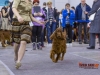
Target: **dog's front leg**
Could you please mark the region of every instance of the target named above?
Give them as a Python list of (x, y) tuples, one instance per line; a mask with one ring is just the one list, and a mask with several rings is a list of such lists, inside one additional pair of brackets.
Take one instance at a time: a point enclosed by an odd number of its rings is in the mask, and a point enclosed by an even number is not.
[(64, 51), (62, 54), (61, 61), (63, 61), (65, 53)]
[(57, 54), (57, 56), (55, 62), (56, 64), (58, 62), (60, 55), (61, 54)]
[(55, 51), (54, 53), (52, 49), (50, 53), (50, 58), (51, 58), (54, 63), (55, 61)]

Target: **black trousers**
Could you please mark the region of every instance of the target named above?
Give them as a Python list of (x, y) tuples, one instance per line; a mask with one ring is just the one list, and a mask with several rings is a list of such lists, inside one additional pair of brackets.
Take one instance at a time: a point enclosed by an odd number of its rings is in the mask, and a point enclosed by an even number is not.
[(32, 29), (32, 42), (41, 42), (41, 38), (42, 30), (42, 26), (33, 26)]
[(72, 43), (72, 26), (69, 24), (67, 24), (66, 27), (66, 31), (68, 35), (68, 41), (66, 42), (71, 43)]

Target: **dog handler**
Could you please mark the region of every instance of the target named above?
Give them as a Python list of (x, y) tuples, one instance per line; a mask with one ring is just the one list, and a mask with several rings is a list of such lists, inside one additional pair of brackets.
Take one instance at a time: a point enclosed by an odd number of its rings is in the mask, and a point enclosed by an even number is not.
[(95, 49), (95, 36), (98, 35), (99, 42), (100, 44), (100, 0), (94, 0), (93, 5), (91, 10), (88, 14), (89, 17), (93, 14), (95, 13), (94, 19), (95, 20), (91, 21), (89, 33), (90, 33), (89, 48), (88, 46), (87, 49)]
[(25, 53), (26, 45), (26, 44), (30, 42), (32, 32), (30, 27), (29, 24), (29, 23), (31, 20), (41, 24), (42, 24), (44, 23), (37, 20), (33, 17), (31, 11), (32, 13), (31, 8), (32, 10), (32, 4), (31, 0), (14, 0), (12, 7), (12, 9), (14, 13), (12, 24), (13, 26), (13, 33), (14, 33), (13, 37), (14, 45), (15, 56), (16, 66), (15, 64), (16, 69), (20, 69), (18, 68), (21, 67), (21, 61)]

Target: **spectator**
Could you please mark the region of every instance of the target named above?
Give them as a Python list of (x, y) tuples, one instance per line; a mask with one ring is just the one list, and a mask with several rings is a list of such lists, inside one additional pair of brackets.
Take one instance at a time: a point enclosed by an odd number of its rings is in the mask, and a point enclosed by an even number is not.
[(75, 15), (76, 13), (76, 22), (79, 24), (78, 29), (78, 34), (79, 40), (79, 44), (82, 44), (82, 35), (81, 37), (82, 31), (82, 27), (84, 27), (84, 44), (88, 44), (87, 35), (87, 23), (89, 22), (87, 14), (88, 14), (88, 13), (91, 9), (89, 5), (87, 3), (86, 5), (86, 0), (81, 0), (81, 2), (76, 8)]
[[(100, 39), (99, 39), (99, 49), (100, 49)], [(99, 37), (100, 38), (100, 37)]]
[(9, 13), (9, 9), (8, 9), (10, 5), (10, 3), (11, 2), (7, 1), (6, 0), (5, 5), (1, 10), (2, 16), (2, 24), (1, 29), (4, 30), (8, 30), (8, 21)]
[(72, 5), (71, 10), (73, 10), (74, 12), (75, 13), (75, 7), (73, 6)]
[[(42, 50), (41, 41), (41, 34), (43, 33), (42, 29), (43, 30), (44, 25), (42, 25), (36, 22), (33, 22), (34, 27), (33, 25), (32, 30), (32, 38), (33, 46), (33, 50), (36, 50), (36, 43), (37, 45), (37, 49)], [(33, 3), (34, 6), (33, 6), (32, 10), (32, 14), (36, 19), (40, 21), (44, 21), (45, 15), (45, 14), (42, 9), (39, 5), (39, 0), (34, 0)], [(33, 8), (36, 7), (40, 7), (40, 9), (38, 9), (40, 11), (36, 12), (35, 12), (37, 9)]]
[(95, 13), (96, 13), (93, 21), (91, 21), (89, 33), (90, 33), (89, 48), (88, 46), (87, 49), (95, 49), (95, 36), (98, 35), (99, 43), (100, 46), (100, 0), (94, 0), (93, 5), (91, 10), (88, 14), (88, 16), (90, 16)]
[[(73, 41), (75, 41), (76, 40), (78, 35), (76, 34), (78, 34), (77, 31), (77, 23), (75, 21), (74, 24), (72, 32), (73, 34), (72, 33)], [(73, 10), (74, 12), (75, 13), (75, 7), (73, 6), (72, 5), (71, 10)]]
[[(44, 44), (45, 39), (46, 41), (46, 27), (44, 26), (42, 30), (41, 39), (41, 46), (44, 47), (45, 47)], [(43, 3), (43, 8), (42, 8), (45, 14), (46, 15), (47, 13), (46, 6), (46, 2)], [(46, 21), (46, 16), (45, 18), (44, 20)]]
[(59, 26), (59, 18), (60, 12), (56, 9), (57, 14), (56, 19), (56, 23), (58, 29)]
[(47, 21), (46, 25), (47, 31), (47, 35), (48, 45), (51, 45), (52, 41), (50, 40), (50, 36), (56, 29), (56, 21), (57, 13), (55, 8), (53, 7), (52, 6), (52, 2), (50, 0), (48, 3), (47, 1), (47, 6), (49, 7), (46, 8), (47, 12)]
[(47, 14), (46, 5), (47, 5), (45, 1), (43, 4), (43, 10), (45, 14)]
[(13, 15), (12, 6), (13, 2), (11, 2), (10, 4), (9, 15), (11, 24), (12, 23)]
[(61, 23), (60, 27), (62, 24), (62, 20), (63, 16), (62, 13), (64, 9), (62, 9), (59, 15), (60, 25)]
[(70, 4), (68, 2), (65, 6), (65, 8), (62, 13), (63, 16), (62, 27), (67, 30), (66, 31), (68, 34), (68, 42), (67, 40), (68, 46), (69, 44), (72, 45), (72, 28), (75, 17), (75, 14), (73, 10), (70, 10)]
[(2, 15), (0, 10), (0, 29), (1, 31), (2, 21)]

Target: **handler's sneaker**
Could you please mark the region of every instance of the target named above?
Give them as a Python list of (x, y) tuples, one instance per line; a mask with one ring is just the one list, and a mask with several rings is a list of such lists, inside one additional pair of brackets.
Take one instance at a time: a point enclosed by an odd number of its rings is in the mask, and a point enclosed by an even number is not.
[(69, 43), (69, 46), (72, 47), (72, 43)]
[(71, 46), (68, 44), (70, 43), (65, 44), (67, 45), (67, 47)]
[(52, 44), (51, 43), (46, 46), (51, 47), (52, 47)]
[(31, 45), (33, 45), (33, 50), (36, 50), (36, 43), (35, 42)]
[(37, 49), (42, 50), (42, 48), (41, 43), (37, 43)]

